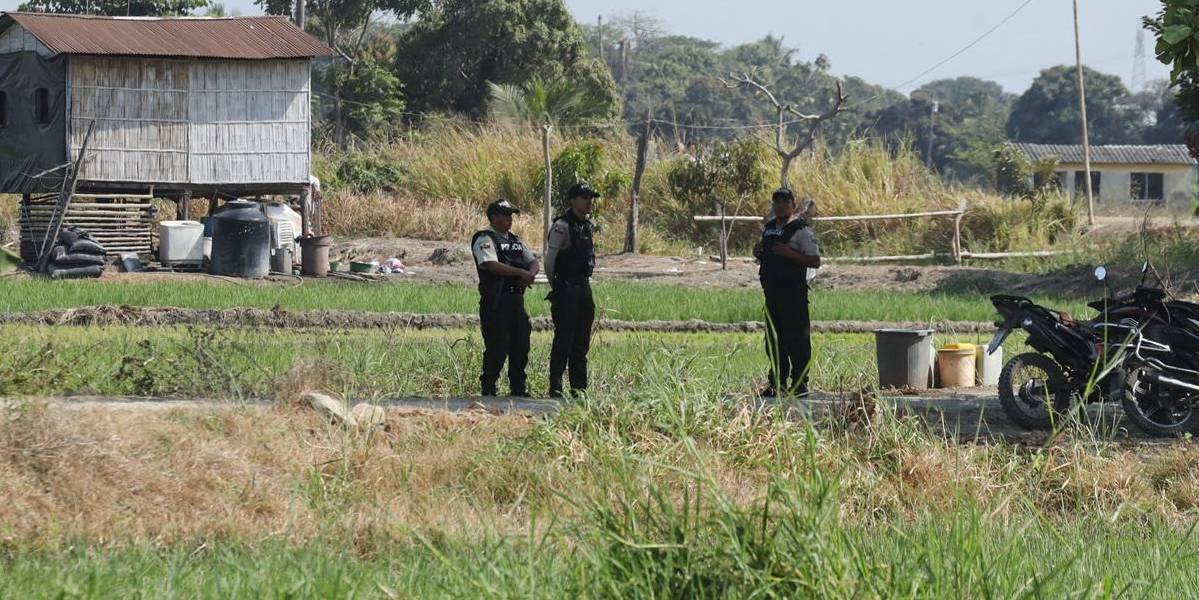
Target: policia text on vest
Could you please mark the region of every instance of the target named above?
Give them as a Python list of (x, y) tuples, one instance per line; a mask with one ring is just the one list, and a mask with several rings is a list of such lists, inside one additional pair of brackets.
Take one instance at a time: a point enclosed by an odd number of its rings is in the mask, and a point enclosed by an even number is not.
[(512, 218), (519, 210), (506, 200), (499, 200), (486, 207), (491, 227), (475, 234), (472, 241), (472, 250), (479, 278), (481, 329), (484, 343), (483, 366), (480, 379), (482, 395), (496, 396), (497, 384), (504, 362), (508, 362), (508, 377), (511, 396), (528, 396), (526, 370), (530, 346), (531, 326), (524, 304), (524, 292), (532, 283), (540, 267), (535, 256), (511, 230)]
[(553, 222), (547, 241), (545, 256), (547, 275), (553, 288), (549, 296), (554, 333), (550, 362), (549, 391), (551, 397), (561, 397), (563, 390), (563, 375), (569, 369), (569, 382), (573, 392), (580, 393), (588, 388), (587, 358), (595, 312), (595, 307), (590, 281), (595, 265), (595, 259), (592, 224), (589, 218), (594, 200), (600, 195), (586, 183), (578, 183), (567, 191), (568, 210)]
[(806, 394), (811, 360), (810, 321), (808, 295), (808, 271), (822, 266), (815, 237), (804, 220), (797, 215), (795, 198), (790, 190), (783, 188), (774, 192), (772, 199), (773, 216), (764, 226), (762, 238), (754, 252), (760, 263), (759, 276), (764, 294), (767, 313), (766, 349), (771, 365), (767, 388), (759, 394), (768, 397), (790, 393)]

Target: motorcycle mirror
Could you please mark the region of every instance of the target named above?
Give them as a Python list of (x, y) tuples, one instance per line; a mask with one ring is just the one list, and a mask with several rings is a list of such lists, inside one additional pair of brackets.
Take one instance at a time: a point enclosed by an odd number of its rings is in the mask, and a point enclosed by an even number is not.
[(1095, 278), (1099, 281), (1104, 281), (1107, 277), (1107, 269), (1103, 266), (1099, 266), (1095, 268), (1094, 274)]

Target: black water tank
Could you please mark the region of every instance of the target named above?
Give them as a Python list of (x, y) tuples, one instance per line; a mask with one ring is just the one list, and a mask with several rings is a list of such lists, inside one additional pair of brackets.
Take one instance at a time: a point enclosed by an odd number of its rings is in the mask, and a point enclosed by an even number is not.
[(261, 278), (269, 275), (270, 261), (270, 221), (261, 211), (257, 203), (244, 200), (236, 200), (226, 204), (213, 218), (212, 243), (210, 270), (211, 274), (253, 278)]

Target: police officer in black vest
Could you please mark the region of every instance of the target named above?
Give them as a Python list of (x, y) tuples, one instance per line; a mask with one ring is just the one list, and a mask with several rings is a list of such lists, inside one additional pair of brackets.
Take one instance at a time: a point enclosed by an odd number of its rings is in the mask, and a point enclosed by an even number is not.
[(500, 373), (506, 359), (509, 367), (508, 376), (511, 395), (518, 397), (528, 396), (526, 370), (530, 345), (531, 326), (524, 304), (524, 292), (533, 282), (540, 267), (535, 256), (511, 230), (513, 215), (521, 212), (506, 200), (497, 200), (486, 208), (491, 227), (475, 234), (472, 241), (472, 250), (479, 278), (481, 328), (485, 347), (481, 380), (482, 396), (495, 396)]
[(772, 218), (766, 222), (761, 241), (755, 248), (755, 256), (760, 260), (759, 275), (764, 294), (768, 318), (766, 338), (766, 350), (771, 363), (770, 379), (767, 387), (759, 393), (766, 398), (793, 393), (800, 395), (807, 394), (808, 372), (811, 360), (810, 322), (808, 296), (808, 270), (821, 267), (821, 258), (814, 234), (797, 212), (795, 197), (789, 188), (781, 188), (772, 195)]
[(589, 184), (580, 181), (567, 191), (568, 210), (553, 223), (547, 240), (545, 258), (547, 275), (552, 285), (550, 296), (554, 334), (550, 362), (550, 397), (557, 398), (562, 396), (564, 371), (569, 367), (569, 379), (571, 388), (576, 394), (588, 388), (587, 361), (595, 308), (590, 282), (595, 263), (592, 223), (589, 219), (593, 202), (599, 195)]

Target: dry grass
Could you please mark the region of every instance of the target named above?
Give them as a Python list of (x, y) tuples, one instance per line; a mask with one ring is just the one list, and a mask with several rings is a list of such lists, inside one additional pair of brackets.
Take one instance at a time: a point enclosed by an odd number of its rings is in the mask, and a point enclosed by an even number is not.
[[(518, 416), (389, 410), (388, 429), (370, 434), (352, 433), (322, 420), (307, 407), (287, 403), (271, 406), (148, 408), (92, 405), (65, 410), (32, 403), (5, 412), (0, 428), (0, 541), (11, 547), (59, 548), (78, 541), (100, 545), (191, 543), (210, 540), (250, 544), (336, 540), (364, 549), (399, 541), (483, 531), (526, 534), (532, 523), (571, 513), (556, 493), (603, 493), (615, 478), (628, 477), (679, 495), (695, 481), (679, 469), (703, 473), (736, 503), (755, 503), (769, 478), (809, 470), (812, 456), (830, 472), (841, 473), (841, 519), (865, 527), (952, 513), (966, 497), (998, 522), (1032, 513), (1074, 520), (1088, 514), (1133, 523), (1149, 518), (1184, 525), (1199, 505), (1199, 449), (1192, 446), (1115, 447), (1067, 437), (1045, 450), (994, 444), (960, 444), (930, 435), (882, 413), (868, 421), (829, 426), (817, 439), (808, 437), (805, 424), (746, 407), (731, 408), (695, 432), (694, 445), (679, 443), (681, 432), (628, 424), (638, 413), (613, 406), (593, 409), (585, 423), (568, 415), (546, 426)], [(814, 442), (814, 455), (801, 449)]]
[[(465, 239), (483, 223), (482, 209), (498, 196), (516, 201), (527, 211), (517, 227), (533, 245), (540, 246), (541, 191), (533, 186), (543, 162), (539, 135), (495, 126), (448, 122), (436, 123), (394, 143), (365, 151), (404, 172), (394, 191), (361, 193), (351, 190), (352, 180), (337, 181), (345, 159), (334, 152), (316, 153), (316, 171), (332, 183), (326, 197), (329, 231), (340, 236), (399, 236), (426, 239)], [(792, 166), (793, 188), (814, 198), (822, 215), (899, 213), (954, 208), (964, 199), (972, 209), (964, 223), (971, 250), (1042, 249), (1075, 231), (1075, 216), (1056, 199), (1037, 211), (1027, 202), (1004, 199), (984, 190), (959, 188), (945, 183), (925, 167), (916, 154), (902, 148), (897, 154), (875, 141), (859, 141), (833, 155), (822, 150), (805, 155)], [(641, 192), (643, 251), (680, 251), (698, 244), (714, 245), (717, 227), (693, 224), (691, 215), (713, 212), (711, 198), (684, 198), (668, 184), (667, 174), (675, 163), (690, 159), (678, 153), (652, 157)], [(820, 226), (822, 242), (830, 248), (880, 254), (899, 252), (947, 251), (952, 233), (952, 220), (930, 220)], [(603, 251), (618, 250), (623, 240), (628, 197), (603, 198), (597, 214), (605, 226), (596, 237)], [(606, 166), (632, 176), (635, 138), (615, 132), (600, 140)], [(763, 183), (764, 189), (774, 189), (777, 158), (764, 153), (770, 180)], [(744, 210), (756, 214), (768, 213), (768, 194), (764, 194)], [(739, 227), (734, 245), (746, 245), (753, 227)], [(556, 155), (570, 140), (554, 135), (551, 151)]]
[(357, 435), (326, 423), (308, 409), (293, 407), (255, 407), (152, 409), (99, 407), (59, 410), (30, 405), (7, 413), (0, 429), (0, 486), (6, 501), (0, 505), (0, 541), (13, 546), (54, 547), (78, 539), (97, 544), (226, 540), (255, 544), (271, 541), (303, 541), (318, 537), (357, 541), (396, 537), (426, 528), (452, 532), (486, 523), (506, 529), (517, 525), (462, 493), (462, 482), (471, 480), (477, 457), (501, 439), (522, 435), (531, 426), (525, 418), (467, 414), (389, 412), (389, 431)]
[(18, 223), (18, 218), (19, 204), (20, 200), (18, 196), (0, 194), (0, 245), (2, 245), (17, 241), (19, 236)]

